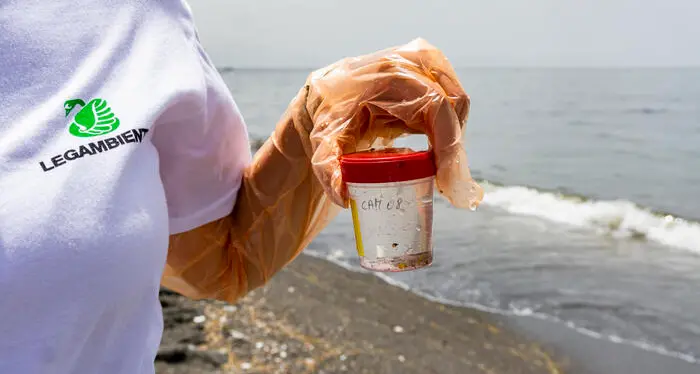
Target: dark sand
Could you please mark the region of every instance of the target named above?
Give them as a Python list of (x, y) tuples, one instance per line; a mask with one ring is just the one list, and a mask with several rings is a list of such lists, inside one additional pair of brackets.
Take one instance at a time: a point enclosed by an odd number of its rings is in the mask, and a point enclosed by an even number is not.
[[(350, 272), (322, 260), (301, 256), (263, 288), (253, 293), (234, 306), (208, 301), (191, 301), (167, 292), (161, 294), (166, 324), (162, 348), (156, 363), (158, 373), (326, 373), (481, 373), (565, 373), (566, 363), (541, 346), (511, 332), (503, 321), (494, 316), (465, 308), (451, 307), (432, 302), (383, 282), (374, 276)], [(198, 316), (205, 321), (196, 324), (192, 321)]]
[(430, 301), (386, 283), (371, 275), (351, 272), (324, 261), (306, 256), (301, 256), (279, 274), (264, 288), (252, 293), (235, 305), (209, 301), (192, 301), (166, 291), (161, 292), (166, 326), (162, 345), (156, 364), (158, 374), (241, 373), (421, 373), (459, 374), (480, 373), (505, 374), (517, 373), (634, 374), (699, 374), (700, 366), (627, 346), (587, 337), (559, 324), (522, 317), (503, 317), (465, 308), (447, 306)]

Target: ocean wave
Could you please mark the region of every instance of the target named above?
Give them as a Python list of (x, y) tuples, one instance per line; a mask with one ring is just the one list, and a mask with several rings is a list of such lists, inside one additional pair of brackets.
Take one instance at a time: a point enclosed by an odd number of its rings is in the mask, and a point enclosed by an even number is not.
[(514, 214), (533, 216), (559, 223), (594, 229), (602, 233), (624, 238), (649, 240), (668, 246), (700, 253), (700, 223), (652, 211), (626, 200), (590, 200), (580, 196), (544, 191), (522, 186), (501, 186), (486, 182), (482, 182), (486, 191), (483, 204), (503, 209)]

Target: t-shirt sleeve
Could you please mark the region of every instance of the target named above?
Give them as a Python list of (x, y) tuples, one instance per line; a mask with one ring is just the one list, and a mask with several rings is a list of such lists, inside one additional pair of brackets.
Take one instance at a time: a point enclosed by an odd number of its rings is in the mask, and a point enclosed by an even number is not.
[(168, 105), (167, 112), (163, 114), (155, 125), (152, 140), (159, 154), (160, 172), (168, 207), (170, 235), (185, 232), (223, 217), (232, 211), (241, 182), (243, 170), (251, 162), (251, 151), (245, 123), (242, 116), (222, 78), (210, 62), (203, 63), (201, 87), (174, 96)]

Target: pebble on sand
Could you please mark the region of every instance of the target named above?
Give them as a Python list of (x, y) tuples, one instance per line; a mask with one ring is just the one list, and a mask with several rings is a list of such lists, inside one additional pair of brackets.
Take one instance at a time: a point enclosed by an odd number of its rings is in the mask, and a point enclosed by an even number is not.
[(235, 330), (231, 330), (230, 333), (231, 337), (236, 340), (248, 340), (247, 336), (243, 333), (239, 331)]

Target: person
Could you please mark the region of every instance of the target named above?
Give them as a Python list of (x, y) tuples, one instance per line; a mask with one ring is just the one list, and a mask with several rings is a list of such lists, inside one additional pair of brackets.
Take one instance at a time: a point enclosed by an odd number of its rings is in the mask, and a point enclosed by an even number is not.
[(4, 0), (0, 5), (0, 302), (0, 373), (45, 374), (138, 374), (154, 372), (154, 360), (164, 327), (157, 291), (162, 286), (193, 298), (219, 299), (231, 302), (267, 282), (274, 274), (296, 257), (346, 203), (346, 192), (338, 166), (339, 156), (375, 145), (390, 145), (394, 138), (409, 133), (426, 134), (436, 155), (438, 189), (457, 207), (476, 206), (483, 193), (471, 179), (461, 141), (470, 103), (449, 63), (439, 50), (422, 40), (359, 57), (345, 59), (312, 73), (281, 119), (269, 140), (252, 158), (244, 120), (220, 75), (200, 44), (190, 10), (184, 0), (153, 1), (59, 0)]

